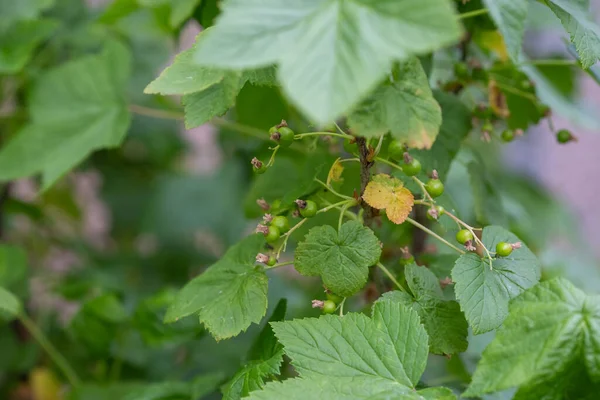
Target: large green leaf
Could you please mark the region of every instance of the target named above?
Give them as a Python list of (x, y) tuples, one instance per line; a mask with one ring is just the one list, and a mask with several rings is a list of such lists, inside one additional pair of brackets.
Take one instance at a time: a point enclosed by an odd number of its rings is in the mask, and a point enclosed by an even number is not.
[(139, 4), (148, 7), (155, 8), (163, 6), (167, 6), (169, 9), (169, 24), (172, 28), (176, 28), (182, 24), (186, 19), (190, 17), (196, 7), (200, 4), (202, 0), (137, 0)]
[(483, 0), (483, 1), (496, 25), (502, 34), (509, 54), (514, 61), (518, 61), (521, 53), (522, 44), (525, 31), (525, 24), (527, 17), (529, 6), (527, 0)]
[(368, 137), (378, 136), (391, 131), (392, 136), (413, 148), (430, 148), (435, 140), (442, 122), (442, 112), (440, 106), (435, 99), (429, 86), (428, 79), (417, 56), (400, 64), (395, 70), (390, 80), (379, 87), (350, 114), (348, 121), (351, 128), (355, 134)]
[[(483, 333), (498, 328), (508, 315), (508, 305), (510, 300), (537, 283), (540, 277), (540, 267), (537, 258), (523, 243), (520, 249), (516, 249), (507, 257), (494, 258), (491, 269), (487, 259), (473, 253), (464, 254), (457, 260), (452, 272), (452, 278), (455, 283), (455, 291), (458, 302), (475, 334)], [(515, 235), (498, 226), (489, 226), (484, 229), (482, 240), (485, 246), (491, 251), (495, 251), (496, 244), (500, 242), (515, 243), (521, 241)]]
[(598, 386), (590, 383), (600, 379), (600, 296), (587, 296), (564, 278), (558, 278), (540, 284), (526, 291), (510, 304), (510, 314), (492, 342), (485, 350), (465, 396), (477, 396), (502, 389), (521, 386), (514, 399), (537, 399), (594, 398), (598, 393)]
[(355, 221), (348, 221), (342, 225), (339, 232), (329, 225), (320, 226), (310, 230), (303, 241), (299, 243), (295, 253), (294, 267), (302, 274), (308, 276), (321, 276), (326, 287), (342, 296), (350, 296), (359, 291), (367, 282), (369, 267), (377, 263), (381, 254), (380, 242), (370, 229)]
[(222, 4), (222, 13), (215, 26), (197, 50), (196, 59), (201, 64), (240, 69), (264, 66), (279, 63), (279, 79), (290, 98), (316, 122), (325, 123), (342, 114), (356, 104), (388, 72), (393, 60), (401, 60), (418, 53), (424, 53), (451, 44), (459, 39), (462, 33), (450, 0), (388, 0), (375, 2), (371, 0), (307, 0), (291, 2), (284, 0), (231, 0)]
[(11, 319), (19, 315), (22, 309), (22, 305), (19, 299), (15, 295), (4, 288), (0, 286), (0, 321), (4, 317)]
[(55, 0), (0, 0), (0, 22), (9, 22), (23, 20), (32, 20), (38, 17), (41, 12), (52, 6)]
[(600, 27), (592, 19), (589, 11), (590, 5), (589, 0), (547, 0), (546, 2), (561, 21), (565, 29), (570, 35), (579, 55), (582, 66), (586, 69), (590, 67), (600, 59)]
[(264, 246), (264, 237), (260, 235), (251, 235), (229, 249), (225, 255), (203, 273), (188, 283), (180, 292), (175, 301), (169, 308), (165, 317), (165, 322), (172, 322), (192, 314), (197, 314), (200, 320), (217, 340), (225, 339), (234, 336), (247, 329), (251, 323), (259, 323), (266, 311), (267, 305), (267, 292), (268, 280), (264, 271), (254, 269), (255, 258)]
[(458, 303), (454, 301), (445, 301), (438, 278), (428, 269), (412, 263), (405, 268), (406, 280), (414, 298), (405, 292), (393, 291), (385, 293), (382, 298), (399, 302), (413, 308), (417, 311), (428, 334), (430, 352), (437, 354), (453, 354), (465, 351), (467, 346), (468, 325)]
[(36, 47), (51, 35), (58, 25), (56, 21), (45, 19), (40, 20), (24, 21), (20, 21), (10, 24), (0, 23), (0, 74), (14, 74), (22, 70), (24, 66), (28, 63)]
[(129, 75), (130, 56), (126, 48), (116, 42), (110, 42), (101, 54), (86, 57), (68, 63), (44, 74), (36, 84), (28, 103), (31, 121), (8, 142), (0, 151), (0, 182), (42, 173), (44, 178), (44, 188), (48, 187), (62, 175), (85, 159), (90, 153), (98, 149), (118, 146), (122, 142), (129, 125), (130, 119), (124, 92)]
[(246, 396), (252, 391), (262, 389), (264, 385), (264, 379), (270, 376), (278, 374), (283, 357), (283, 346), (277, 341), (270, 323), (284, 320), (287, 304), (287, 300), (281, 299), (273, 313), (252, 347), (249, 352), (249, 362), (239, 371), (234, 376), (225, 386), (223, 393), (223, 400), (238, 400)]

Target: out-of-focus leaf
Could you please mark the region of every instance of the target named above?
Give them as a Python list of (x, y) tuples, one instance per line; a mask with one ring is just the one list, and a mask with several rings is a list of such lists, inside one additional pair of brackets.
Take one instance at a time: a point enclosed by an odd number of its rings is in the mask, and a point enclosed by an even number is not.
[(58, 26), (58, 22), (48, 19), (39, 19), (41, 20), (24, 21), (20, 21), (10, 24), (0, 23), (0, 74), (14, 74), (22, 70), (31, 58), (36, 47), (50, 36)]

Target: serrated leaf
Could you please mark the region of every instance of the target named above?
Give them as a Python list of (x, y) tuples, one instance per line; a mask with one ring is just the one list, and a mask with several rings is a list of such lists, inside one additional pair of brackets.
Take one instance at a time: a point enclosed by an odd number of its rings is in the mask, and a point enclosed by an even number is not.
[(362, 197), (364, 201), (372, 207), (380, 210), (385, 209), (388, 219), (396, 224), (401, 224), (406, 220), (411, 211), (414, 204), (414, 197), (409, 190), (403, 187), (403, 183), (398, 179), (385, 174), (379, 174), (372, 177), (371, 181), (367, 185)]
[(6, 316), (11, 319), (19, 315), (22, 309), (22, 305), (19, 299), (13, 294), (4, 288), (0, 286), (0, 317), (4, 317)]
[(405, 269), (406, 280), (414, 298), (404, 292), (396, 291), (386, 292), (381, 299), (392, 300), (413, 308), (417, 311), (429, 337), (429, 351), (436, 354), (454, 354), (465, 351), (468, 345), (467, 339), (468, 331), (468, 325), (458, 303), (454, 301), (445, 301), (438, 278), (425, 267), (420, 267), (415, 264), (410, 264)]
[(545, 2), (561, 21), (565, 29), (570, 35), (571, 39), (577, 50), (583, 68), (586, 69), (590, 67), (600, 59), (600, 28), (592, 19), (589, 12), (590, 4), (589, 0), (550, 0)]
[(283, 346), (277, 341), (270, 323), (284, 320), (287, 304), (286, 300), (282, 298), (255, 342), (249, 352), (249, 362), (240, 370), (235, 375), (225, 386), (223, 393), (223, 400), (238, 400), (246, 396), (251, 392), (263, 388), (266, 377), (279, 374), (280, 365), (283, 360)]
[(0, 74), (14, 74), (22, 70), (29, 61), (36, 47), (50, 36), (58, 26), (58, 22), (48, 19), (42, 19), (30, 21), (19, 21), (11, 24), (5, 23), (0, 23)]
[(350, 114), (348, 122), (352, 130), (362, 136), (370, 137), (379, 136), (389, 131), (396, 139), (406, 143), (409, 147), (421, 149), (430, 149), (435, 140), (442, 122), (442, 112), (440, 106), (435, 99), (430, 88), (427, 77), (418, 58), (414, 57), (409, 60), (400, 64), (394, 71), (390, 81), (381, 85)]
[(527, 1), (523, 0), (482, 0), (489, 11), (490, 15), (503, 36), (510, 56), (513, 61), (518, 62), (521, 53), (523, 40), (529, 5)]
[(211, 266), (203, 273), (189, 282), (179, 293), (175, 301), (168, 309), (165, 318), (165, 322), (172, 322), (192, 314), (197, 314), (200, 320), (217, 340), (221, 340), (234, 336), (247, 329), (251, 323), (259, 323), (266, 312), (268, 278), (264, 272), (254, 268), (256, 254), (260, 252), (264, 245), (264, 238), (260, 235), (251, 235), (229, 249), (225, 255), (216, 263)]
[(116, 42), (110, 42), (101, 54), (89, 56), (67, 63), (44, 74), (38, 81), (28, 102), (31, 121), (8, 142), (0, 151), (0, 182), (41, 173), (44, 175), (43, 188), (47, 188), (58, 178), (85, 159), (89, 154), (98, 149), (118, 146), (122, 141), (127, 131), (130, 120), (124, 92), (129, 75), (130, 56), (128, 50), (122, 45)]
[(303, 379), (327, 377), (333, 381), (342, 378), (352, 378), (367, 385), (387, 382), (408, 387), (416, 385), (425, 367), (427, 356), (427, 335), (416, 312), (396, 302), (381, 300), (374, 305), (372, 318), (356, 313), (349, 313), (342, 317), (336, 316), (329, 316), (274, 323), (272, 325), (277, 337), (283, 345), (286, 353), (292, 359), (292, 363)]
[[(591, 398), (598, 393), (598, 385), (590, 384), (600, 378), (600, 296), (587, 296), (564, 278), (557, 278), (542, 283), (526, 291), (510, 304), (510, 314), (492, 342), (485, 350), (465, 396), (475, 396), (512, 387), (522, 386), (515, 398), (520, 399), (549, 398)], [(581, 386), (582, 380), (588, 384)], [(572, 384), (579, 380), (578, 386)]]
[(425, 53), (457, 41), (462, 33), (451, 3), (446, 0), (400, 0), (377, 2), (365, 0), (350, 1), (336, 0), (328, 1), (310, 0), (291, 3), (285, 0), (233, 0), (223, 4), (222, 13), (209, 37), (198, 49), (196, 59), (203, 64), (237, 69), (258, 67), (276, 63), (280, 66), (278, 75), (284, 89), (294, 102), (316, 122), (323, 123), (333, 120), (353, 106), (385, 75), (394, 60), (401, 60), (418, 53)]
[[(455, 283), (455, 294), (467, 319), (475, 334), (483, 333), (498, 328), (508, 315), (508, 305), (510, 300), (537, 283), (540, 278), (540, 266), (536, 257), (523, 243), (521, 248), (515, 250), (507, 257), (494, 258), (491, 269), (487, 258), (482, 258), (478, 255), (473, 253), (464, 254), (457, 260), (452, 272), (452, 279)], [(496, 244), (500, 242), (515, 243), (521, 241), (515, 235), (498, 226), (489, 226), (484, 228), (482, 240), (485, 246), (491, 251), (495, 251)]]
[(348, 221), (342, 225), (339, 232), (329, 225), (321, 226), (311, 229), (302, 242), (299, 243), (294, 256), (294, 265), (297, 271), (306, 276), (321, 276), (326, 287), (341, 296), (348, 297), (359, 291), (366, 283), (369, 271), (369, 267), (377, 263), (381, 254), (380, 243), (373, 231), (356, 221)]
[(428, 388), (420, 390), (417, 393), (422, 396), (423, 399), (428, 400), (456, 400), (457, 396), (450, 389), (442, 387), (431, 387), (433, 388)]

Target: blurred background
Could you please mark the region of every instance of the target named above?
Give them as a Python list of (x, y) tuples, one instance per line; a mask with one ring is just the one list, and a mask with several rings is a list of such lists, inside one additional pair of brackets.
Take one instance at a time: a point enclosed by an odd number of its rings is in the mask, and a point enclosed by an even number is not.
[[(2, 241), (8, 244), (0, 254), (0, 282), (27, 300), (28, 309), (85, 380), (91, 383), (69, 397), (75, 399), (117, 399), (141, 382), (177, 382), (195, 377), (205, 378), (206, 395), (219, 399), (218, 386), (238, 369), (259, 327), (253, 325), (245, 335), (217, 344), (192, 317), (169, 326), (162, 323), (163, 312), (181, 286), (219, 258), (227, 248), (253, 229), (262, 212), (255, 202), (266, 189), (252, 179), (249, 159), (266, 151), (262, 141), (209, 125), (185, 131), (181, 121), (133, 114), (133, 122), (122, 148), (98, 152), (50, 189), (41, 193), (35, 179), (20, 180), (5, 186), (2, 198)], [(448, 195), (464, 220), (503, 224), (516, 232), (542, 259), (547, 277), (561, 273), (589, 292), (600, 292), (600, 208), (596, 204), (600, 190), (600, 133), (581, 129), (556, 113), (508, 145), (496, 140), (486, 144), (477, 135), (458, 156), (447, 176)], [(143, 95), (143, 90), (180, 51), (190, 47), (210, 12), (195, 13), (191, 20), (176, 29), (156, 16), (156, 8), (171, 7), (161, 0), (146, 0), (147, 6), (113, 20), (106, 12), (109, 0), (56, 0), (48, 15), (64, 23), (50, 43), (36, 52), (33, 65), (24, 76), (1, 78), (0, 135), (21, 123), (11, 117), (42, 66), (66, 60), (73, 55), (95, 51), (111, 34), (125, 39), (132, 49), (135, 73), (128, 88), (131, 103), (154, 108), (176, 108), (176, 100)], [(0, 324), (0, 399), (55, 399), (64, 397), (39, 397), (59, 382), (40, 347), (17, 324)], [(240, 122), (263, 130), (283, 119), (299, 118), (296, 112), (275, 88), (244, 87), (230, 115)], [(525, 46), (528, 54), (540, 58), (572, 58), (565, 44), (565, 34), (556, 17), (534, 3)], [(286, 269), (270, 275), (269, 312), (281, 297), (288, 297), (288, 317), (319, 314), (310, 308), (310, 299), (322, 297), (322, 290)], [(560, 91), (576, 102), (598, 110), (600, 87), (591, 77), (569, 66), (546, 69), (545, 73)], [(474, 183), (466, 167), (473, 157), (469, 148), (487, 146), (492, 155), (485, 161), (487, 174), (483, 181)], [(464, 368), (471, 369), (490, 335), (481, 335), (462, 358)], [(570, 128), (578, 141), (559, 145), (552, 129)], [(293, 157), (278, 159), (278, 168), (292, 170), (295, 162)], [(486, 198), (474, 197), (472, 185), (484, 184)], [(401, 228), (387, 237), (401, 243), (404, 232)], [(487, 215), (476, 215), (479, 202), (486, 203)], [(440, 379), (434, 363), (426, 379)], [(293, 176), (285, 175), (284, 180), (294, 182)], [(446, 371), (454, 371), (440, 360)], [(360, 298), (353, 308), (361, 309)]]

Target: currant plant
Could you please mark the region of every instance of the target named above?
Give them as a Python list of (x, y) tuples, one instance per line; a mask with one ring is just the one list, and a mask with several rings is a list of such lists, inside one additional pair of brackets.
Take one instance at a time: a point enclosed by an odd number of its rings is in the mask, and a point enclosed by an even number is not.
[[(69, 383), (69, 399), (197, 399), (217, 391), (226, 399), (455, 399), (459, 397), (533, 399), (596, 399), (600, 388), (600, 298), (585, 293), (564, 277), (553, 277), (542, 255), (552, 231), (563, 225), (552, 202), (528, 180), (503, 170), (497, 151), (514, 146), (535, 124), (546, 123), (560, 145), (578, 141), (568, 129), (555, 129), (553, 114), (587, 128), (600, 129), (599, 116), (574, 102), (564, 83), (579, 69), (600, 83), (594, 64), (600, 59), (600, 27), (590, 19), (589, 1), (461, 0), (116, 0), (101, 11), (91, 12), (76, 0), (0, 1), (0, 83), (14, 112), (0, 115), (6, 133), (0, 153), (0, 182), (40, 176), (37, 190), (50, 210), (63, 198), (69, 170), (96, 168), (106, 177), (105, 201), (112, 207), (117, 223), (114, 265), (163, 266), (157, 274), (138, 268), (71, 277), (75, 282), (57, 288), (64, 298), (77, 300), (78, 310), (69, 321), (67, 334), (57, 334), (53, 323), (42, 329), (30, 315), (27, 291), (20, 290), (28, 275), (24, 250), (0, 245), (0, 316), (6, 344), (26, 340), (14, 332), (29, 332), (52, 366), (42, 370), (45, 381)], [(203, 183), (180, 173), (183, 143), (163, 133), (167, 122), (182, 121), (189, 130), (208, 123), (218, 129), (225, 167)], [(553, 14), (569, 35), (571, 59), (534, 59), (523, 42), (529, 19)], [(52, 214), (11, 197), (8, 182), (0, 204), (15, 215), (27, 214), (50, 242), (85, 250), (86, 262), (99, 265), (109, 256), (58, 234)], [(154, 57), (163, 40), (170, 41), (191, 19), (203, 25), (194, 42), (155, 77), (167, 58)], [(41, 244), (21, 238), (23, 247), (36, 258)], [(5, 365), (18, 371), (21, 353), (11, 354)], [(232, 353), (235, 360), (221, 369), (216, 362)], [(196, 265), (210, 265), (199, 274)], [(79, 31), (73, 21), (85, 21)]]

